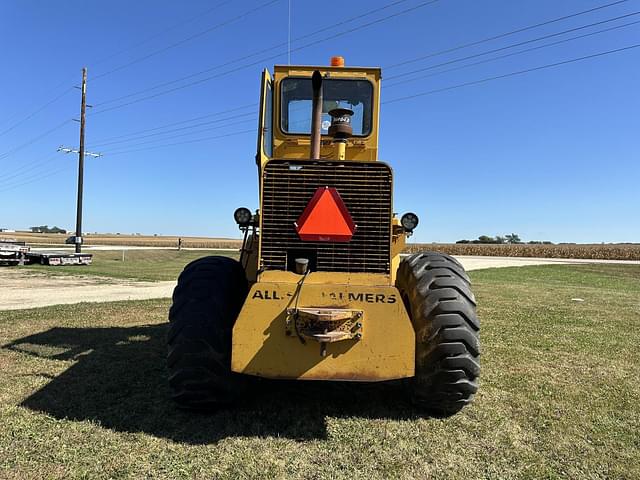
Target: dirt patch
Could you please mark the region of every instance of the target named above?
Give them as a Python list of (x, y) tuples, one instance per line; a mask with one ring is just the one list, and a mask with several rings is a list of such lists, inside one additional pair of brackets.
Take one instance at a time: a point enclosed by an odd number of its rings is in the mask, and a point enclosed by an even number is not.
[(137, 300), (170, 297), (176, 281), (150, 282), (143, 282), (85, 275), (53, 276), (15, 268), (6, 267), (0, 269), (0, 310), (10, 310), (32, 308), (60, 304), (69, 304), (83, 302), (104, 302), (124, 300)]

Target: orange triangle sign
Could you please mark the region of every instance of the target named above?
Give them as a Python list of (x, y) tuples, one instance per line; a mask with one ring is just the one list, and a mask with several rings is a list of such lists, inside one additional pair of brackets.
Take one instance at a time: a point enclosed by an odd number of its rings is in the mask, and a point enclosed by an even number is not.
[(337, 190), (332, 187), (319, 187), (312, 198), (299, 219), (295, 224), (298, 235), (304, 241), (337, 242), (349, 242), (354, 234), (356, 227), (344, 203)]

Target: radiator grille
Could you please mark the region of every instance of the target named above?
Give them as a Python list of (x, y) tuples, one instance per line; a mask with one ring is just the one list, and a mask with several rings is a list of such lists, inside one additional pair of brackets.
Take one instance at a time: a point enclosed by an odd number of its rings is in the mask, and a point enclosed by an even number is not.
[[(316, 257), (316, 269), (320, 271), (389, 273), (392, 190), (391, 168), (381, 162), (351, 162), (337, 163), (322, 161), (295, 162), (278, 160), (272, 160), (265, 167), (263, 181), (262, 229), (261, 234), (261, 266), (265, 269), (287, 270), (287, 254), (300, 249), (314, 250)], [(336, 187), (358, 228), (349, 243), (327, 242), (304, 242), (298, 238), (294, 225), (318, 188), (323, 186)]]

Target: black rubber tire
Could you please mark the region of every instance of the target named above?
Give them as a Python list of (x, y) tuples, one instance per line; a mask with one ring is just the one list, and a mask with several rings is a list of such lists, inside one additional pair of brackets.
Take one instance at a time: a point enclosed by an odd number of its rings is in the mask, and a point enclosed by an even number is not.
[(248, 287), (244, 271), (239, 262), (227, 257), (210, 256), (196, 260), (187, 265), (181, 274), (173, 293), (173, 303), (169, 312), (168, 351), (167, 364), (169, 372), (169, 385), (172, 399), (182, 408), (197, 410), (207, 410), (233, 402), (242, 391), (242, 376), (230, 371), (232, 328), (247, 295)]
[(480, 353), (479, 332), (480, 325), (476, 312), (475, 298), (470, 288), (470, 279), (459, 262), (446, 254), (434, 252), (427, 252), (406, 257), (400, 263), (396, 283), (412, 321), (416, 335), (416, 356), (415, 377), (410, 380), (410, 393), (413, 403), (436, 416), (451, 416), (471, 402), (478, 388), (478, 379), (480, 372), (479, 357)]

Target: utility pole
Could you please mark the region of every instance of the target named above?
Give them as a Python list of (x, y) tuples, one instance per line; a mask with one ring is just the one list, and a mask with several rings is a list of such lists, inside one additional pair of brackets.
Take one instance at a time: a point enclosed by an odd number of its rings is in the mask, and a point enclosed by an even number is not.
[(75, 253), (81, 253), (82, 235), (82, 212), (83, 190), (84, 156), (85, 121), (86, 99), (86, 89), (87, 69), (85, 66), (82, 71), (81, 102), (80, 130), (79, 151), (78, 181), (77, 196), (76, 228), (75, 241)]
[(79, 149), (77, 149), (61, 146), (56, 150), (67, 154), (72, 153), (78, 153), (78, 177), (77, 200), (76, 223), (76, 230), (74, 240), (76, 253), (81, 253), (82, 237), (82, 216), (84, 161), (84, 156), (99, 157), (103, 156), (100, 153), (86, 152), (84, 139), (85, 135), (85, 113), (87, 105), (86, 102), (86, 88), (87, 70), (85, 66), (82, 71), (82, 84), (81, 89), (82, 93), (81, 104), (80, 127), (80, 138)]

